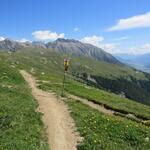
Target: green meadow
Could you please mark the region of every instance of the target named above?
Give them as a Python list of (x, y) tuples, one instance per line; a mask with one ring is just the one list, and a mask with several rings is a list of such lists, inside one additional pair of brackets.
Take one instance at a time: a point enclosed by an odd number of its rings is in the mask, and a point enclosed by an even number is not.
[[(1, 52), (0, 55), (0, 125), (0, 148), (3, 150), (18, 150), (22, 149), (29, 150), (45, 150), (49, 149), (44, 126), (41, 120), (42, 114), (35, 111), (38, 106), (37, 102), (32, 98), (31, 91), (20, 74), (19, 73), (19, 69), (24, 69), (33, 75), (37, 80), (39, 88), (49, 91), (54, 91), (59, 96), (61, 96), (63, 76), (63, 59), (65, 55), (59, 55), (56, 53), (45, 50), (37, 49), (21, 50), (15, 53), (9, 53)], [(68, 99), (65, 103), (67, 104), (71, 112), (71, 114), (76, 124), (77, 128), (84, 140), (77, 146), (79, 150), (132, 150), (146, 150), (150, 149), (150, 128), (144, 125), (120, 116), (109, 116), (101, 113), (79, 102)], [(112, 70), (112, 66), (110, 66), (105, 63), (92, 60), (86, 58), (80, 59), (72, 57), (71, 59), (70, 70), (67, 76), (65, 86), (65, 94), (69, 93), (81, 97), (98, 104), (103, 105), (110, 109), (121, 111), (125, 113), (133, 114), (138, 117), (148, 120), (150, 119), (150, 107), (146, 105), (138, 103), (134, 101), (105, 90), (95, 88), (95, 87), (87, 85), (85, 81), (77, 76), (75, 71), (78, 67), (78, 74), (86, 72), (94, 74), (98, 74), (112, 79), (121, 76), (135, 75), (136, 79), (148, 80), (142, 72), (136, 75), (134, 70), (128, 67), (124, 68), (113, 65), (114, 70)], [(76, 62), (80, 62), (80, 66), (75, 66)], [(95, 69), (99, 66), (99, 69)], [(95, 66), (91, 65), (95, 64)]]

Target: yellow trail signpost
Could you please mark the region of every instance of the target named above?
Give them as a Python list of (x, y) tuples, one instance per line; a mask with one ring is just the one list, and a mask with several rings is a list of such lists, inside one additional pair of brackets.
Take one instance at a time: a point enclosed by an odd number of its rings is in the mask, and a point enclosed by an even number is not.
[(61, 96), (63, 97), (64, 96), (65, 86), (66, 74), (68, 70), (69, 66), (69, 59), (66, 59), (65, 57), (64, 62), (64, 76), (63, 81), (62, 92)]

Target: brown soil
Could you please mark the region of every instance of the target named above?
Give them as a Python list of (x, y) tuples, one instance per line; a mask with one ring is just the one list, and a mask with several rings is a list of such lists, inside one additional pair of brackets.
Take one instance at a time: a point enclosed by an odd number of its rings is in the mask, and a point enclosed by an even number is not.
[(43, 91), (43, 90), (37, 88), (36, 83), (36, 81), (32, 75), (23, 70), (20, 71), (20, 72), (32, 90), (32, 93), (34, 97), (38, 102), (39, 105), (38, 110), (39, 112), (43, 113), (43, 115), (42, 120), (46, 127), (47, 137), (48, 135), (48, 141), (51, 148), (51, 150), (76, 150), (77, 142), (78, 142), (80, 138), (78, 133), (74, 131), (76, 130), (75, 125), (72, 119), (66, 106), (62, 101), (58, 100), (57, 100), (56, 96), (52, 93)]

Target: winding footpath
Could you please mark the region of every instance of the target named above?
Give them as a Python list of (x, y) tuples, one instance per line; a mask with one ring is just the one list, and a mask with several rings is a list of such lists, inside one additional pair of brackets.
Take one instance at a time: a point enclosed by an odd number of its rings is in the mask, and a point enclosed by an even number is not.
[(42, 120), (46, 127), (47, 137), (48, 135), (48, 140), (51, 150), (76, 150), (77, 142), (78, 142), (80, 138), (78, 133), (76, 131), (75, 125), (73, 121), (65, 104), (61, 101), (57, 100), (56, 96), (52, 93), (43, 91), (43, 90), (37, 88), (36, 81), (32, 75), (23, 70), (20, 70), (21, 75), (22, 75), (30, 87), (31, 88), (33, 97), (37, 100), (39, 105), (38, 110), (40, 112), (43, 114)]

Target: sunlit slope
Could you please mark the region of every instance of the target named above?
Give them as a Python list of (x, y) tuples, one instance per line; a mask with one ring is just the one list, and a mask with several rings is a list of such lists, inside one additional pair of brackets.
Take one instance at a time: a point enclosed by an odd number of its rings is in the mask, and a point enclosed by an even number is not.
[(136, 70), (127, 66), (108, 63), (91, 59), (87, 57), (76, 57), (62, 53), (58, 53), (53, 50), (36, 48), (32, 48), (28, 49), (22, 49), (14, 53), (1, 53), (1, 57), (4, 57), (4, 60), (9, 62), (9, 64), (19, 68), (24, 68), (31, 72), (36, 74), (41, 79), (52, 79), (57, 81), (62, 79), (63, 73), (63, 59), (66, 57), (70, 58), (70, 65), (69, 74), (82, 79), (86, 82), (91, 85), (107, 91), (110, 91), (117, 94), (122, 94), (126, 97), (144, 104), (150, 104), (150, 75)]
[[(101, 102), (115, 109), (119, 109), (133, 113), (140, 116), (140, 115), (149, 118), (149, 112), (147, 106), (132, 102), (132, 101), (121, 97), (114, 94), (96, 89), (88, 89), (84, 88), (80, 82), (84, 82), (86, 85), (86, 81), (76, 77), (70, 75), (73, 73), (80, 75), (85, 72), (90, 74), (97, 75), (114, 79), (122, 77), (126, 78), (132, 76), (133, 76), (138, 80), (143, 80), (147, 81), (148, 80), (144, 73), (141, 72), (137, 73), (134, 69), (124, 66), (120, 66), (112, 64), (108, 64), (103, 62), (96, 61), (85, 57), (79, 58), (68, 56), (66, 57), (70, 57), (70, 69), (67, 80), (66, 89), (70, 92), (76, 95)], [(25, 69), (36, 76), (38, 80), (45, 80), (50, 82), (48, 83), (42, 83), (43, 88), (52, 89), (56, 89), (60, 91), (61, 94), (61, 89), (62, 85), (61, 85), (63, 78), (63, 60), (66, 56), (62, 54), (47, 50), (39, 49), (26, 49), (13, 53), (1, 53), (1, 58), (5, 61), (12, 67), (20, 69)], [(82, 80), (79, 82), (74, 80)], [(136, 91), (140, 93), (142, 91)]]
[[(66, 57), (70, 57), (70, 68), (66, 80), (66, 87), (65, 85), (66, 94), (68, 93), (82, 97), (90, 101), (94, 101), (98, 104), (103, 105), (101, 104), (107, 105), (110, 109), (119, 110), (132, 114), (143, 119), (150, 120), (150, 110), (148, 106), (135, 102), (132, 100), (124, 98), (105, 89), (101, 90), (92, 86), (96, 86), (83, 77), (87, 75), (94, 75), (117, 81), (118, 79), (123, 77), (126, 81), (131, 79), (131, 76), (138, 81), (148, 82), (149, 75), (137, 71), (131, 68), (124, 66), (111, 64), (97, 61), (84, 57), (80, 57), (65, 56), (63, 53), (56, 53), (52, 50), (36, 49), (23, 49), (14, 53), (0, 52), (0, 69), (1, 91), (0, 95), (1, 99), (0, 104), (0, 112), (1, 118), (0, 120), (2, 125), (0, 129), (4, 135), (2, 139), (1, 146), (4, 149), (15, 149), (16, 147), (29, 149), (29, 145), (33, 149), (46, 149), (48, 148), (45, 137), (43, 139), (43, 125), (41, 122), (40, 114), (34, 111), (36, 109), (37, 105), (33, 98), (27, 85), (19, 73), (18, 69), (23, 69), (34, 75), (39, 83), (39, 87), (45, 90), (53, 90), (57, 95), (61, 95), (63, 75), (63, 59)], [(131, 121), (125, 117), (113, 116), (110, 117), (102, 114), (91, 108), (82, 104), (71, 100), (72, 101), (67, 101), (69, 107), (72, 112), (73, 117), (81, 134), (86, 139), (79, 145), (79, 149), (95, 149), (107, 147), (109, 149), (123, 149), (124, 147), (127, 149), (141, 149), (141, 147), (145, 149), (149, 148), (149, 127), (135, 121)], [(87, 82), (91, 86), (87, 86)], [(120, 143), (116, 143), (119, 139)], [(30, 144), (31, 140), (34, 144)], [(15, 146), (11, 148), (11, 144)], [(136, 91), (140, 93), (142, 91)], [(105, 138), (109, 136), (109, 139)], [(19, 140), (19, 143), (15, 142)]]
[[(29, 48), (31, 49), (22, 49), (15, 52), (9, 53), (11, 52), (1, 52), (1, 57), (4, 57), (5, 61), (9, 61), (10, 63), (14, 63), (15, 66), (24, 67), (30, 69), (33, 67), (36, 67), (33, 69), (42, 69), (47, 71), (47, 72), (51, 70), (56, 71), (62, 72), (63, 63), (62, 63), (64, 58), (67, 57), (70, 59), (70, 73), (80, 74), (84, 73), (88, 73), (92, 75), (99, 75), (103, 77), (112, 78), (110, 79), (120, 78), (122, 77), (127, 79), (131, 76), (139, 80), (146, 80), (148, 79), (144, 73), (138, 71), (133, 69), (130, 67), (123, 65), (119, 65), (96, 60), (81, 56), (82, 57), (76, 57), (62, 53), (58, 53), (53, 50), (45, 49), (33, 48)], [(49, 68), (50, 69), (45, 69), (45, 68)]]
[(0, 149), (2, 150), (6, 150), (27, 149), (48, 150), (48, 147), (46, 138), (44, 132), (44, 128), (43, 124), (41, 120), (41, 114), (37, 112), (35, 112), (35, 110), (38, 106), (36, 102), (33, 98), (30, 90), (22, 77), (19, 72), (14, 66), (9, 63), (7, 63), (6, 57), (3, 57), (0, 53), (0, 108)]

